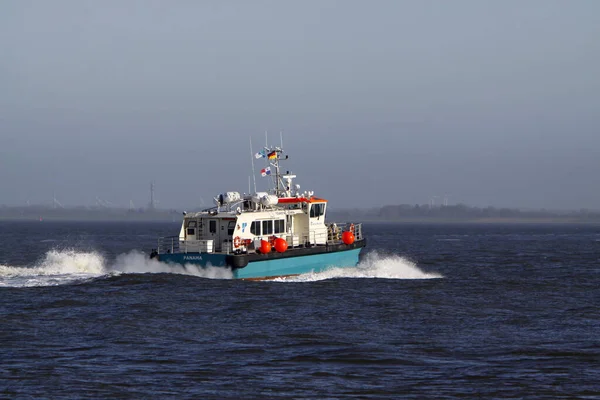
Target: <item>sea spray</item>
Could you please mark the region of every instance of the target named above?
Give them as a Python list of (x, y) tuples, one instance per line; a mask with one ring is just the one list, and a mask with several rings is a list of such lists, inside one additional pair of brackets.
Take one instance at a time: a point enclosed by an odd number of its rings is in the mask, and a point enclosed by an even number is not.
[(150, 258), (146, 255), (136, 250), (118, 256), (113, 264), (109, 265), (103, 256), (97, 252), (85, 252), (74, 250), (49, 250), (41, 261), (29, 266), (14, 266), (0, 265), (0, 287), (17, 287), (50, 286), (69, 284), (103, 276), (125, 273), (173, 273), (213, 279), (232, 279), (231, 269), (227, 268), (209, 266), (204, 268), (200, 268), (194, 264), (178, 265), (166, 264)]
[(287, 278), (277, 279), (274, 281), (297, 282), (307, 282), (338, 278), (369, 278), (392, 279), (430, 279), (443, 278), (442, 274), (434, 273), (428, 273), (423, 271), (417, 267), (416, 263), (398, 255), (386, 255), (375, 252), (369, 252), (356, 267), (347, 267), (343, 268), (335, 267), (329, 268), (321, 272), (314, 272)]
[(216, 267), (210, 266), (202, 267), (192, 264), (178, 265), (180, 264), (169, 264), (161, 262), (155, 259), (151, 259), (146, 255), (138, 251), (131, 251), (131, 252), (119, 255), (110, 270), (126, 273), (173, 273), (213, 279), (231, 279), (233, 276), (230, 268)]
[[(210, 266), (201, 268), (194, 264), (178, 265), (163, 263), (150, 258), (145, 254), (135, 250), (118, 256), (113, 264), (108, 265), (102, 255), (96, 252), (81, 252), (74, 250), (49, 250), (42, 260), (34, 265), (21, 267), (0, 265), (0, 286), (9, 287), (42, 286), (52, 286), (77, 282), (106, 275), (137, 273), (172, 273), (212, 279), (232, 279), (232, 271), (228, 268)], [(371, 278), (394, 279), (423, 279), (444, 278), (441, 274), (424, 272), (413, 262), (403, 257), (396, 255), (387, 255), (376, 252), (369, 252), (356, 267), (338, 268), (333, 267), (322, 272), (305, 274), (275, 281), (309, 282), (337, 278)]]
[(13, 266), (0, 266), (0, 286), (13, 286), (18, 287), (41, 286), (51, 286), (65, 284), (75, 281), (83, 280), (99, 276), (105, 274), (104, 259), (98, 252), (79, 252), (75, 250), (50, 250), (45, 255), (43, 259), (31, 266), (25, 266), (21, 267)]

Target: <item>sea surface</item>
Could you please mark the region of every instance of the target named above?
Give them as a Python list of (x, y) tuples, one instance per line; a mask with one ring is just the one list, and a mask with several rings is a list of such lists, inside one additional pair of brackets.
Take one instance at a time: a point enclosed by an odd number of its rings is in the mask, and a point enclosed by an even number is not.
[(199, 271), (191, 267), (173, 269), (147, 257), (158, 236), (178, 234), (179, 223), (0, 222), (0, 399), (261, 399), (278, 398), (301, 399), (491, 398), (600, 399), (600, 225), (499, 225), (364, 224), (364, 231), (370, 242), (358, 267), (303, 275), (283, 281), (253, 282), (231, 280), (229, 271)]

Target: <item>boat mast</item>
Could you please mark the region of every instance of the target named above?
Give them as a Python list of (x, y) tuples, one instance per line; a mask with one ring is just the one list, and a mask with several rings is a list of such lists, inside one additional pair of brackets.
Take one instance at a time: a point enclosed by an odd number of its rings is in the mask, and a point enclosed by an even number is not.
[[(288, 194), (289, 190), (286, 186), (282, 179), (280, 167), (281, 154), (283, 154), (283, 133), (284, 132), (280, 131), (280, 147), (274, 146), (269, 147), (267, 144), (267, 132), (265, 132), (265, 146), (264, 150), (263, 157), (267, 157), (269, 164), (273, 167), (275, 171), (273, 179), (275, 180), (275, 183), (273, 191), (276, 196), (280, 197), (284, 197)], [(269, 159), (269, 154), (273, 154), (271, 153), (275, 153), (275, 159)], [(287, 159), (287, 157), (283, 159)]]
[[(252, 139), (250, 136), (250, 150), (251, 162), (251, 166), (252, 176), (254, 180), (254, 193), (256, 193), (256, 177), (254, 167), (254, 154), (252, 148)], [(250, 193), (250, 187), (249, 189), (249, 195)]]
[[(276, 180), (276, 183), (277, 193), (276, 193), (279, 198), (280, 195), (280, 191), (279, 187), (281, 178), (280, 176), (279, 161), (279, 152), (277, 155)], [(282, 131), (280, 131), (280, 152), (283, 152), (283, 146)]]
[(279, 154), (281, 150), (277, 148), (274, 148), (273, 151), (276, 152), (276, 157), (272, 163), (272, 164), (275, 168), (275, 193), (279, 198), (280, 194), (280, 173), (279, 158)]

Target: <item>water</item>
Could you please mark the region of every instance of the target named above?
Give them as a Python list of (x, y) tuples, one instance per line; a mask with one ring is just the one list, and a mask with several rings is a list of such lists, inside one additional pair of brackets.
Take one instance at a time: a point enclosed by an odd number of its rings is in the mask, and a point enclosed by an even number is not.
[(169, 273), (167, 267), (145, 256), (159, 235), (170, 235), (178, 230), (178, 223), (67, 223), (45, 222), (0, 222), (0, 398), (220, 399), (229, 398), (550, 398), (600, 398), (600, 226), (579, 225), (448, 225), (366, 224), (364, 230), (369, 239), (368, 252), (357, 268), (333, 270), (275, 282), (250, 282), (231, 280), (229, 271), (200, 272), (185, 266)]

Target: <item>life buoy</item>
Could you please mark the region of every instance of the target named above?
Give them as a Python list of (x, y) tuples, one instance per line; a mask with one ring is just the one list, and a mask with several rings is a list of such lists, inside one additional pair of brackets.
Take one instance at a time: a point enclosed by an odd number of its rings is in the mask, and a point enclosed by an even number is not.
[(355, 227), (353, 223), (351, 223), (349, 227), (349, 230), (354, 236), (355, 232)]
[(235, 237), (233, 242), (234, 246), (235, 247), (237, 248), (241, 246), (241, 239), (238, 235), (237, 237)]

